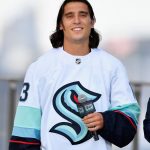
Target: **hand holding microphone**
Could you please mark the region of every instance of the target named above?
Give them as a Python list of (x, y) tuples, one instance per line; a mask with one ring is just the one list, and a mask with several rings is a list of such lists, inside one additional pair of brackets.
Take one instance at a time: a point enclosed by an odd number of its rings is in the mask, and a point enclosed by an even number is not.
[(88, 100), (86, 96), (82, 94), (83, 95), (79, 95), (78, 97), (78, 101), (79, 103), (77, 105), (80, 116), (83, 118), (83, 122), (87, 125), (88, 129), (92, 134), (95, 141), (99, 140), (99, 138), (97, 132), (96, 132), (97, 130), (102, 128), (104, 123), (103, 122), (103, 117), (100, 113), (94, 112), (96, 111), (94, 105), (92, 101)]
[(94, 132), (95, 132), (100, 129), (103, 128), (104, 124), (103, 117), (100, 113), (96, 112), (89, 114), (83, 118), (84, 123), (86, 124), (89, 130), (89, 131)]

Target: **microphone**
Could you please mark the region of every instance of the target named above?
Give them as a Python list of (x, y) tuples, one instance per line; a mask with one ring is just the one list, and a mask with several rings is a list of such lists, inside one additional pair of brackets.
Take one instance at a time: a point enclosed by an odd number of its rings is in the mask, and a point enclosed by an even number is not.
[[(82, 94), (78, 96), (78, 101), (77, 106), (80, 117), (82, 118), (87, 115), (96, 111), (95, 106), (94, 108), (93, 102), (88, 100), (86, 96), (87, 95)], [(99, 139), (98, 135), (96, 131), (92, 132), (91, 133), (95, 141), (99, 140)]]

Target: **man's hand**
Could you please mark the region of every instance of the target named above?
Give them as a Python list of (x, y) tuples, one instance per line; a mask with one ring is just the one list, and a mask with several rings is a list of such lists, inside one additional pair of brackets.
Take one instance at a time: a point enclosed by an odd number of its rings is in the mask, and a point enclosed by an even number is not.
[(88, 130), (92, 132), (95, 131), (96, 131), (103, 128), (104, 124), (104, 122), (103, 117), (101, 113), (96, 112), (94, 113), (89, 114), (82, 119), (84, 123), (85, 123), (88, 128)]

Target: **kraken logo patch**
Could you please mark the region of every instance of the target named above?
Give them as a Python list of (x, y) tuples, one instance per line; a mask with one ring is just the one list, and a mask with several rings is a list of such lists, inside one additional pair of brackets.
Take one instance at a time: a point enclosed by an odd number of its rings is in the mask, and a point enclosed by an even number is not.
[(78, 95), (79, 95), (83, 94), (87, 96), (90, 101), (91, 99), (93, 103), (97, 101), (101, 96), (101, 94), (96, 93), (89, 90), (83, 87), (79, 81), (75, 82), (73, 82), (65, 85), (58, 89), (53, 98), (53, 105), (55, 110), (60, 116), (66, 120), (66, 122), (61, 122), (54, 125), (50, 130), (50, 132), (56, 133), (61, 135), (67, 138), (71, 143), (73, 145), (82, 143), (86, 141), (92, 137), (90, 133), (79, 115), (77, 107), (77, 103)]

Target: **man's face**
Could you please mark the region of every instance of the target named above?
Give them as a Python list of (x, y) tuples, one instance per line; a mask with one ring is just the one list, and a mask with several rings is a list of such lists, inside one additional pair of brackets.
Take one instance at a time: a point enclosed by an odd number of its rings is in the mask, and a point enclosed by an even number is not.
[(64, 13), (62, 18), (62, 22), (60, 26), (60, 29), (64, 31), (64, 41), (73, 42), (81, 42), (85, 41), (89, 42), (89, 37), (91, 30), (91, 29), (94, 25), (95, 21), (90, 18), (89, 10), (87, 5), (81, 2), (71, 2), (67, 4), (66, 5), (64, 9)]

